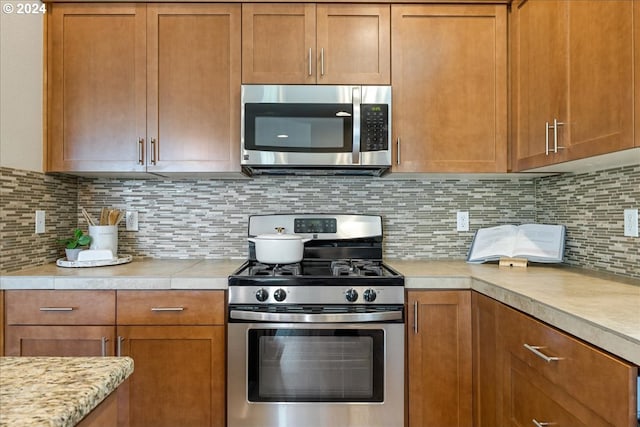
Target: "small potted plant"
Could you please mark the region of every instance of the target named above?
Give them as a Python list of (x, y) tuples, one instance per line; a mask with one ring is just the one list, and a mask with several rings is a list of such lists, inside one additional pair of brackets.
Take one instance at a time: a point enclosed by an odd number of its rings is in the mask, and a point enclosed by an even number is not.
[(78, 228), (73, 230), (73, 236), (66, 239), (61, 239), (57, 242), (65, 245), (65, 249), (66, 255), (68, 261), (76, 261), (79, 253), (82, 249), (83, 246), (89, 245), (91, 241), (91, 236), (84, 234), (82, 230)]

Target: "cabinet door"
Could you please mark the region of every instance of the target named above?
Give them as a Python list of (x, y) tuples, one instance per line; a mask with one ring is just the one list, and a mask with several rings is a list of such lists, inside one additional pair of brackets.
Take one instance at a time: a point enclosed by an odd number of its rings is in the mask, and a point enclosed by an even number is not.
[(498, 395), (497, 391), (498, 377), (496, 361), (497, 351), (497, 307), (499, 303), (476, 292), (472, 292), (473, 357), (473, 403), (474, 427), (493, 427), (498, 426)]
[[(514, 169), (519, 170), (561, 161), (566, 157), (566, 150), (560, 149), (555, 154), (553, 132), (547, 128), (547, 124), (552, 125), (554, 118), (563, 123), (567, 122), (567, 69), (568, 65), (566, 13), (565, 0), (533, 1), (524, 0), (512, 8), (511, 24), (512, 82), (512, 108), (514, 156)], [(558, 141), (561, 146), (566, 143), (565, 132), (566, 127), (563, 125), (558, 128)], [(548, 150), (546, 143), (548, 138), (549, 143)]]
[(323, 84), (360, 84), (377, 85), (390, 84), (390, 5), (356, 5), (334, 4), (318, 4), (316, 9), (317, 19), (317, 82)]
[(121, 343), (122, 355), (131, 356), (135, 361), (135, 370), (129, 379), (129, 419), (131, 427), (161, 427), (190, 426), (197, 427), (210, 426), (225, 427), (225, 343), (224, 326), (118, 326), (118, 336), (123, 338)]
[(148, 47), (147, 77), (148, 101), (147, 133), (148, 137), (148, 172), (211, 172), (240, 170), (239, 123), (240, 101), (241, 10), (239, 5), (193, 4), (160, 4), (149, 6), (147, 13)]
[(244, 3), (242, 7), (242, 83), (304, 84), (316, 82), (315, 48), (316, 44), (316, 20), (314, 4), (258, 4)]
[(408, 295), (410, 327), (408, 331), (408, 388), (409, 392), (408, 415), (409, 427), (438, 426), (460, 427), (472, 425), (472, 360), (471, 337), (471, 298), (470, 291), (409, 291)]
[(146, 95), (145, 91), (146, 71), (145, 4), (76, 4), (52, 4), (52, 12), (49, 16), (47, 104), (47, 143), (45, 169), (50, 172), (83, 171), (144, 171), (144, 155), (142, 143), (145, 137)]
[(506, 172), (507, 139), (506, 10), (505, 6), (415, 6), (392, 5), (392, 83), (394, 88), (393, 113), (393, 132), (397, 142), (393, 170), (399, 172)]
[(568, 97), (569, 101), (569, 116), (567, 154), (569, 160), (583, 158), (633, 147), (633, 59), (633, 2), (628, 0), (591, 0), (577, 2), (563, 2), (568, 10), (569, 43), (568, 50), (570, 54)]
[(634, 52), (635, 56), (634, 61), (634, 67), (635, 71), (634, 82), (635, 94), (634, 92), (635, 106), (635, 132), (634, 130), (635, 138), (635, 146), (640, 148), (640, 0), (633, 0), (634, 8), (634, 16), (633, 20), (634, 24)]
[(6, 330), (5, 355), (12, 356), (113, 356), (115, 344), (115, 326), (35, 326), (7, 325)]

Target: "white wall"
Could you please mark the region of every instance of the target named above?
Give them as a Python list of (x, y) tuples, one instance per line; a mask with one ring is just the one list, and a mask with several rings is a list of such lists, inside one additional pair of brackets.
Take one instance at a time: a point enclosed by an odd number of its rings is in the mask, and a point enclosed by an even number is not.
[(2, 0), (0, 16), (0, 166), (33, 171), (42, 171), (43, 133), (43, 24), (44, 18), (42, 13), (30, 14), (17, 14), (18, 1)]

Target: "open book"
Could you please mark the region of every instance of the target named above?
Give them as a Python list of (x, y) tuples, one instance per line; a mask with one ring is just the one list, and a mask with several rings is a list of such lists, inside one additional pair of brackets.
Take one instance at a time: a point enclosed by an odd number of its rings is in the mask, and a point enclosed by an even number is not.
[(480, 263), (498, 260), (502, 257), (510, 257), (525, 258), (532, 262), (553, 263), (559, 263), (563, 261), (566, 229), (564, 225), (529, 224), (517, 225), (506, 225), (479, 229), (475, 235), (467, 257), (467, 263)]

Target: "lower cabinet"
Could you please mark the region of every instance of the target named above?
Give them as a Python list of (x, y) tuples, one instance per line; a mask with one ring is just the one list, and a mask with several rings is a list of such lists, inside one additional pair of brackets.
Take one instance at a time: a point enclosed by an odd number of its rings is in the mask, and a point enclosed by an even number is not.
[(129, 380), (129, 410), (128, 419), (131, 427), (179, 427), (225, 427), (225, 354), (224, 291), (118, 291), (118, 302), (117, 329), (119, 354), (134, 358), (135, 369)]
[(479, 294), (473, 295), (474, 347), (474, 405), (475, 423), (476, 427), (503, 426), (600, 426), (637, 427), (635, 386), (638, 372), (636, 367), (514, 309)]
[(407, 292), (408, 310), (408, 376), (408, 427), (436, 426), (459, 427), (472, 426), (472, 397), (471, 290), (459, 291), (411, 291)]

